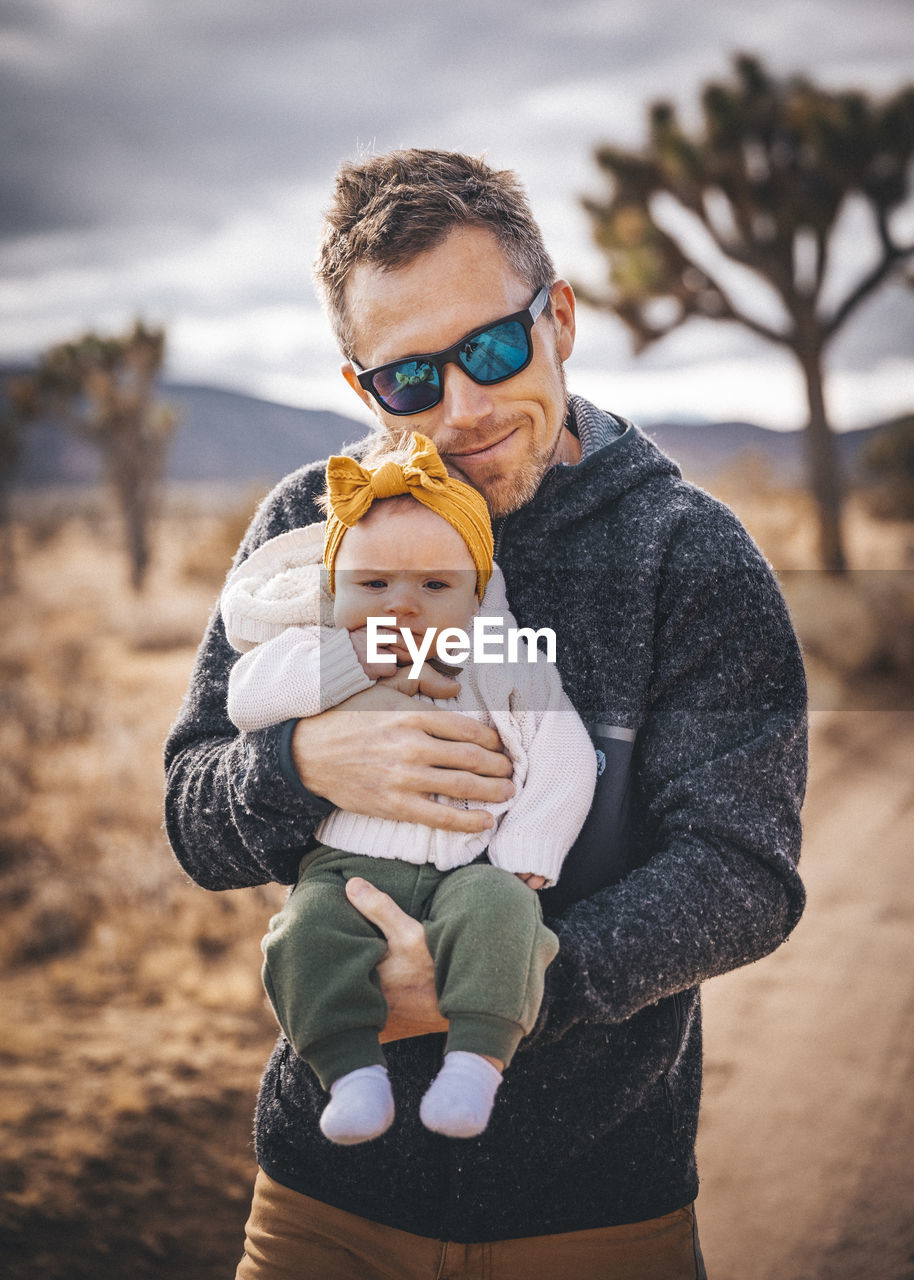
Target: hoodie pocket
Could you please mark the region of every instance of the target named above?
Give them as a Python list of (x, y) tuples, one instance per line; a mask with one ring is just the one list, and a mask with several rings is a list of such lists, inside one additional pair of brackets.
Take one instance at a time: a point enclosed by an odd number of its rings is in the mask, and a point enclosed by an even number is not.
[(689, 1024), (689, 992), (677, 992), (660, 1002), (671, 1025), (671, 1049), (668, 1065), (662, 1077), (664, 1099), (668, 1114), (671, 1136), (675, 1149), (682, 1150), (682, 1125), (673, 1077), (675, 1076), (686, 1038)]

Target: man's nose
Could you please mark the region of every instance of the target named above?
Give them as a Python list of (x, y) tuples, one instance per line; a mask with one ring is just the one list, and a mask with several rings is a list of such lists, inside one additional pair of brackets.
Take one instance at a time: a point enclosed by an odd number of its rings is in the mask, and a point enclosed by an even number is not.
[(442, 426), (447, 429), (466, 430), (476, 427), (480, 421), (493, 413), (494, 403), (490, 388), (473, 381), (458, 364), (448, 364), (443, 371)]

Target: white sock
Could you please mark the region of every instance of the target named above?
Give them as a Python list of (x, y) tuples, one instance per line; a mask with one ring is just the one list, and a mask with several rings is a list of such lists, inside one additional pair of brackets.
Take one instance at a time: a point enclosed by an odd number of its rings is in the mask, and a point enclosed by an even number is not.
[(384, 1133), (390, 1126), (394, 1117), (394, 1102), (387, 1070), (378, 1064), (357, 1069), (337, 1079), (330, 1087), (331, 1100), (321, 1115), (320, 1128), (326, 1137), (337, 1144), (350, 1145), (374, 1139)]
[(420, 1118), (428, 1129), (455, 1138), (468, 1138), (479, 1134), (485, 1129), (491, 1113), (496, 1093), (503, 1077), (496, 1067), (479, 1054), (463, 1051), (453, 1051), (446, 1054), (442, 1068), (423, 1098), (420, 1107)]

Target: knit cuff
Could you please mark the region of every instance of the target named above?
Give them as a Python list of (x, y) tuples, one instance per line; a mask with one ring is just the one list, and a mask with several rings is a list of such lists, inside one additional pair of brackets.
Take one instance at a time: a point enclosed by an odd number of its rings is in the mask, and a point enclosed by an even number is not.
[(239, 791), (245, 806), (249, 811), (264, 814), (278, 812), (287, 814), (291, 801), (298, 813), (321, 818), (334, 809), (331, 803), (309, 791), (301, 782), (294, 764), (291, 747), (292, 735), (298, 721), (293, 719), (265, 729), (240, 735), (236, 744), (242, 749), (244, 762), (239, 774)]
[(280, 772), (288, 785), (299, 797), (312, 796), (301, 780), (295, 765), (292, 750), (292, 741), (295, 729), (298, 723), (298, 719), (290, 719), (279, 725), (278, 753)]
[(344, 629), (322, 629), (319, 654), (320, 688), (320, 702), (322, 709), (335, 706), (357, 693), (371, 686), (374, 682), (368, 677), (357, 656), (348, 632)]
[(555, 839), (545, 838), (538, 842), (529, 831), (524, 831), (522, 840), (505, 845), (499, 842), (489, 848), (489, 856), (494, 865), (513, 874), (532, 874), (544, 877), (546, 883), (542, 888), (552, 888), (557, 883), (565, 855), (563, 848), (557, 845)]

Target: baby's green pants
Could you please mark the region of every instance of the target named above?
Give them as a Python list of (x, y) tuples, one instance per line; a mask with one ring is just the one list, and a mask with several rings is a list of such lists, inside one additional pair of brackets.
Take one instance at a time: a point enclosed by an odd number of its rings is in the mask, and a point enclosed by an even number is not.
[(481, 860), (445, 873), (431, 865), (368, 857), (319, 846), (302, 861), (298, 883), (282, 911), (271, 920), (264, 941), (264, 983), (282, 1029), (298, 1054), (312, 1066), (325, 1089), (350, 1070), (386, 1062), (377, 1038), (387, 1019), (387, 1006), (374, 970), (387, 951), (385, 937), (345, 898), (345, 881), (360, 875), (393, 898), (402, 909), (423, 924), (434, 964), (439, 1008), (450, 1024), (445, 1051), (464, 1050), (495, 1057), (508, 1065), (522, 1037), (532, 1029), (542, 1000), (545, 970), (559, 948), (555, 935), (543, 924), (538, 895), (514, 875)]

